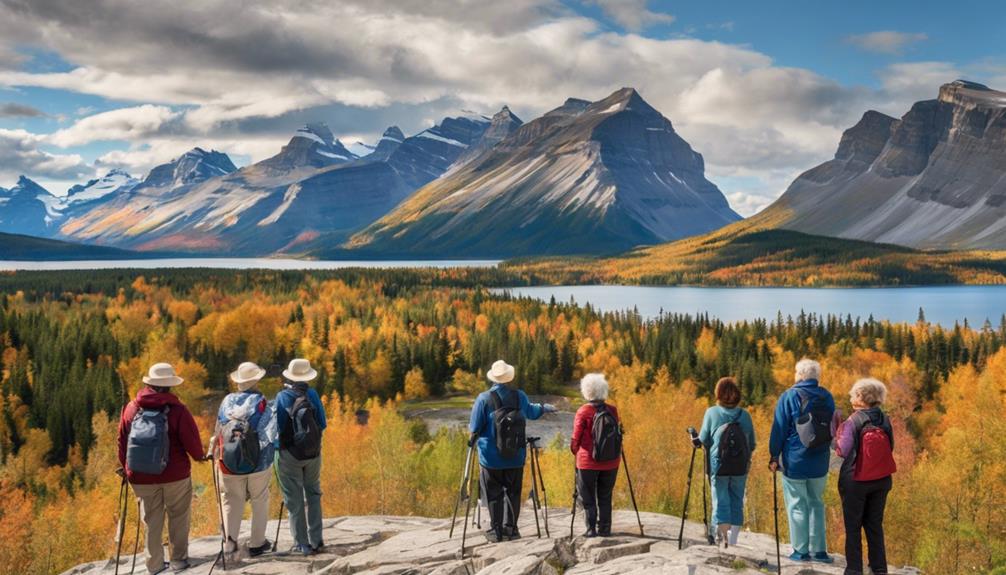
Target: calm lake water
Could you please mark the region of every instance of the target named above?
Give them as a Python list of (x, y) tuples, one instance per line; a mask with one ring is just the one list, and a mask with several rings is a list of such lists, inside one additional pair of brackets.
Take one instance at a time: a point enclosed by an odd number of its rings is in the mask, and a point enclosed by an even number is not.
[(127, 269), (186, 268), (255, 269), (286, 270), (328, 270), (350, 268), (413, 268), (430, 267), (437, 268), (460, 267), (488, 267), (497, 265), (500, 260), (426, 260), (404, 261), (319, 261), (273, 258), (179, 258), (175, 259), (104, 260), (60, 261), (0, 261), (0, 270), (60, 270)]
[(657, 317), (661, 312), (686, 314), (706, 313), (728, 322), (762, 318), (773, 319), (779, 314), (797, 316), (802, 310), (808, 313), (846, 315), (866, 319), (872, 314), (874, 318), (902, 322), (915, 322), (922, 307), (928, 321), (951, 327), (956, 322), (968, 321), (972, 327), (981, 327), (987, 317), (996, 328), (1006, 310), (1006, 286), (946, 286), (934, 287), (819, 289), (807, 288), (723, 288), (612, 286), (556, 286), (508, 288), (513, 295), (532, 297), (546, 301), (554, 296), (558, 302), (572, 300), (581, 304), (589, 303), (596, 308), (605, 311), (616, 311), (636, 308), (643, 317)]

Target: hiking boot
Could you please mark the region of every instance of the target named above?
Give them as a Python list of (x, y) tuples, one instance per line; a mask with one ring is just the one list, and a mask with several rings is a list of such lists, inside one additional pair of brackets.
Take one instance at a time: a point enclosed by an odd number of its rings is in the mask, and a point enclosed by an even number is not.
[(488, 542), (493, 543), (498, 543), (501, 539), (500, 534), (494, 529), (490, 529), (485, 532), (485, 536)]
[(583, 537), (588, 538), (594, 538), (598, 536), (598, 534), (596, 530), (592, 527), (590, 527), (584, 532)]
[(164, 573), (168, 570), (170, 566), (168, 562), (164, 562), (161, 568), (155, 571), (149, 572), (150, 575), (158, 575)]
[(811, 555), (808, 553), (801, 553), (794, 551), (789, 557), (790, 560), (800, 562), (811, 562)]
[(834, 559), (827, 552), (821, 551), (813, 554), (811, 558), (812, 561), (815, 562), (827, 564), (831, 564), (834, 563)]
[(250, 557), (257, 557), (262, 555), (267, 552), (271, 551), (271, 543), (269, 540), (265, 540), (265, 541), (261, 546), (255, 547), (249, 547), (249, 553)]
[(304, 544), (296, 544), (289, 550), (288, 554), (292, 555), (296, 555), (309, 556), (312, 554), (312, 549), (310, 545)]
[(191, 565), (188, 559), (178, 561), (171, 561), (170, 566), (171, 570), (176, 573), (189, 569)]
[(601, 537), (610, 537), (612, 533), (610, 525), (603, 525), (598, 527), (597, 531), (597, 535)]
[(511, 527), (507, 529), (507, 539), (512, 541), (517, 540), (521, 538), (521, 534), (517, 527)]
[(325, 545), (323, 541), (322, 541), (312, 548), (312, 550), (313, 554), (317, 554), (324, 553), (326, 549)]

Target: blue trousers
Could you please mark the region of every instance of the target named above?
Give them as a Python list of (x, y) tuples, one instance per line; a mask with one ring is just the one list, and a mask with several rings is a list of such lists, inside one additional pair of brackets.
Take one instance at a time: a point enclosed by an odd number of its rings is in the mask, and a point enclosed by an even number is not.
[(785, 501), (788, 514), (791, 543), (795, 552), (802, 554), (823, 552), (827, 551), (823, 494), (827, 484), (827, 476), (809, 479), (792, 479), (784, 476), (782, 481)]
[(322, 544), (322, 516), (320, 476), (321, 468), (321, 456), (308, 460), (298, 460), (285, 450), (276, 450), (276, 464), (280, 488), (288, 511), (291, 534), (296, 544), (317, 547)]
[(713, 519), (710, 529), (715, 529), (715, 525), (724, 524), (742, 526), (744, 521), (743, 505), (747, 476), (715, 476), (711, 476)]

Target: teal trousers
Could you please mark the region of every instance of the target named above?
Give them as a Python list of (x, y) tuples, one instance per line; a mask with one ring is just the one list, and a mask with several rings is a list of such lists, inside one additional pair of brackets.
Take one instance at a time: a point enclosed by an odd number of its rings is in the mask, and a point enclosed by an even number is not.
[(293, 539), (297, 545), (309, 545), (314, 549), (323, 543), (322, 530), (322, 516), (320, 476), (321, 468), (321, 456), (308, 460), (298, 460), (285, 450), (281, 449), (276, 451), (276, 464), (279, 485), (288, 511), (288, 521)]
[(788, 515), (791, 543), (795, 552), (802, 554), (814, 553), (827, 551), (823, 494), (827, 484), (827, 476), (809, 479), (793, 479), (783, 476), (784, 497)]

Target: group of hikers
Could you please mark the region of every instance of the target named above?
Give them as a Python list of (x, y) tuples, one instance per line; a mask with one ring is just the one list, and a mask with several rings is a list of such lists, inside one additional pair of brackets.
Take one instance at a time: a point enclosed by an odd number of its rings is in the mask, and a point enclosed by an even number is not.
[[(253, 363), (243, 363), (229, 376), (237, 389), (222, 400), (209, 450), (205, 451), (194, 418), (171, 390), (183, 381), (167, 363), (152, 365), (137, 396), (123, 410), (119, 428), (119, 460), (123, 477), (133, 488), (146, 529), (147, 569), (150, 574), (189, 568), (188, 543), (192, 495), (189, 460), (214, 461), (214, 481), (219, 483), (223, 545), (220, 556), (236, 552), (245, 502), (251, 502), (251, 528), (246, 550), (253, 558), (276, 548), (265, 536), (271, 475), (275, 473), (289, 514), (289, 526), (294, 543), (290, 552), (307, 556), (323, 551), (321, 493), (321, 437), (327, 423), (318, 393), (308, 385), (318, 376), (307, 359), (294, 359), (282, 373), (283, 388), (272, 402), (257, 388), (267, 371)], [(882, 520), (894, 470), (892, 427), (881, 407), (887, 395), (883, 382), (861, 378), (849, 392), (854, 412), (844, 421), (830, 393), (819, 385), (820, 364), (805, 358), (796, 364), (795, 384), (778, 397), (769, 443), (769, 471), (781, 473), (794, 561), (833, 563), (826, 546), (824, 496), (832, 449), (842, 459), (838, 482), (846, 532), (846, 575), (863, 574), (861, 532), (866, 532), (870, 570), (876, 575), (887, 573)], [(489, 510), (490, 525), (485, 537), (492, 542), (519, 539), (518, 523), (527, 450), (526, 422), (557, 411), (555, 405), (533, 403), (514, 383), (516, 369), (500, 359), (485, 374), (492, 386), (475, 399), (469, 423), (469, 448), (478, 450), (480, 498)], [(724, 546), (737, 545), (744, 518), (745, 486), (756, 441), (751, 415), (741, 406), (741, 388), (733, 378), (725, 377), (715, 385), (716, 405), (706, 410), (700, 432), (691, 431), (694, 449), (703, 451), (713, 498), (709, 538)], [(569, 446), (576, 460), (576, 496), (585, 511), (585, 537), (604, 537), (612, 534), (612, 495), (622, 458), (622, 423), (616, 407), (607, 402), (609, 387), (603, 374), (590, 373), (579, 384), (585, 402), (576, 412)], [(169, 561), (165, 563), (162, 540), (165, 518), (168, 524)]]

